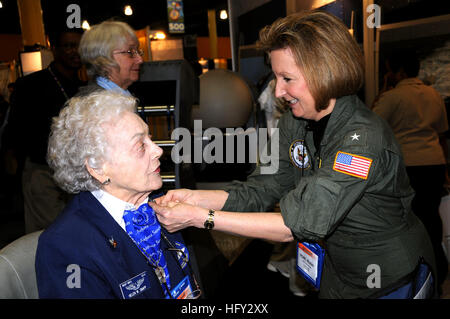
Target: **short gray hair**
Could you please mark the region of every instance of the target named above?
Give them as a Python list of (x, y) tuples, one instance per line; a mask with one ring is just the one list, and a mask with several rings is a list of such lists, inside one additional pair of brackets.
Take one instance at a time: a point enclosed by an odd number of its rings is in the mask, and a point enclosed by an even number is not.
[(58, 116), (53, 118), (49, 140), (47, 158), (48, 165), (54, 170), (54, 179), (61, 188), (70, 193), (78, 193), (82, 191), (92, 191), (100, 188), (102, 184), (89, 174), (86, 166), (86, 162), (94, 169), (100, 169), (108, 159), (109, 147), (106, 134), (108, 124), (113, 123), (125, 112), (136, 112), (136, 98), (111, 91), (98, 91), (85, 96), (71, 98)]
[(105, 21), (101, 23), (93, 26), (87, 31), (82, 36), (79, 47), (79, 53), (82, 61), (86, 66), (88, 77), (95, 78), (99, 76), (106, 77), (109, 75), (111, 68), (119, 68), (119, 66), (113, 57), (113, 50), (116, 50), (120, 46), (124, 45), (129, 38), (139, 43), (136, 35), (134, 31), (129, 25), (124, 22), (116, 21)]

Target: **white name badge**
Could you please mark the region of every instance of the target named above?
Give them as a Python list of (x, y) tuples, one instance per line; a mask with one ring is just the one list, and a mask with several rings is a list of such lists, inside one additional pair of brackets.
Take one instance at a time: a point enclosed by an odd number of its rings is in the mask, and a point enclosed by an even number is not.
[(315, 243), (301, 242), (303, 243), (298, 242), (297, 249), (297, 260), (296, 267), (299, 273), (309, 282), (316, 288), (319, 289), (320, 285), (321, 278), (325, 251), (319, 244)]
[(150, 288), (150, 282), (148, 277), (148, 273), (145, 271), (138, 275), (123, 282), (119, 285), (122, 295), (123, 299), (130, 299)]

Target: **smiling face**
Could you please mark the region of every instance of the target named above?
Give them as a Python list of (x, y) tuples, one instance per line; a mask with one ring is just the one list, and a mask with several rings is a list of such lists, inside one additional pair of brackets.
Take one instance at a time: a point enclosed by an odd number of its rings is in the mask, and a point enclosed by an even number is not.
[(139, 78), (139, 73), (140, 67), (143, 62), (142, 57), (138, 54), (132, 56), (126, 52), (130, 50), (136, 52), (139, 48), (139, 43), (136, 43), (133, 39), (128, 38), (126, 42), (122, 45), (113, 51), (113, 58), (117, 63), (119, 65), (119, 69), (114, 68), (110, 71), (109, 75), (109, 79), (115, 83), (123, 89), (127, 89), (132, 83), (136, 82)]
[(107, 138), (110, 149), (108, 151), (108, 159), (104, 165), (103, 169), (104, 175), (110, 178), (110, 184), (104, 186), (104, 190), (118, 198), (137, 205), (152, 191), (159, 189), (162, 185), (160, 173), (160, 163), (159, 159), (162, 153), (162, 149), (151, 141), (148, 131), (148, 127), (139, 116), (131, 112), (124, 112), (115, 124), (106, 126), (108, 131)]
[(288, 102), (294, 116), (317, 121), (324, 116), (331, 113), (333, 107), (329, 107), (326, 109), (319, 112), (316, 109), (316, 104), (303, 75), (295, 60), (290, 48), (284, 48), (282, 49), (277, 49), (270, 52), (270, 58), (273, 72), (276, 78), (275, 96)]

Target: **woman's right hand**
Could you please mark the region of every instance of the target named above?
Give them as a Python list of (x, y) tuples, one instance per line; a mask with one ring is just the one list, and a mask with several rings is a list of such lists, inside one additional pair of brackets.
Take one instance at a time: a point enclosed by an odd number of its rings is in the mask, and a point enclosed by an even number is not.
[(155, 199), (155, 202), (159, 205), (165, 206), (170, 202), (177, 202), (205, 208), (210, 209), (220, 210), (224, 205), (228, 197), (228, 193), (222, 190), (201, 190), (179, 189), (169, 190), (166, 195)]
[(155, 212), (160, 223), (164, 228), (170, 232), (174, 232), (193, 226), (199, 228), (203, 228), (203, 224), (206, 219), (208, 215), (208, 210), (204, 208), (199, 207), (190, 205), (185, 203), (169, 202), (165, 205), (159, 205), (155, 200), (155, 203), (149, 203)]
[(170, 190), (163, 196), (155, 199), (155, 201), (158, 205), (162, 205), (164, 206), (166, 205), (170, 202), (177, 202), (186, 203), (191, 205), (198, 206), (195, 194), (198, 191), (187, 189), (176, 189), (174, 190)]

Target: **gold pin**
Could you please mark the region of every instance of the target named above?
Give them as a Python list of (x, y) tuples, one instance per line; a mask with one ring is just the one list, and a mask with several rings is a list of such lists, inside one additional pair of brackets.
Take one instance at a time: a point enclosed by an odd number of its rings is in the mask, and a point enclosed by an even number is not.
[(117, 243), (112, 236), (109, 240), (109, 242), (113, 249), (114, 247), (114, 249), (117, 248)]

